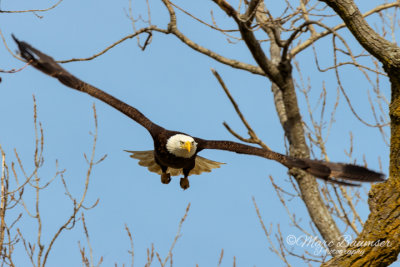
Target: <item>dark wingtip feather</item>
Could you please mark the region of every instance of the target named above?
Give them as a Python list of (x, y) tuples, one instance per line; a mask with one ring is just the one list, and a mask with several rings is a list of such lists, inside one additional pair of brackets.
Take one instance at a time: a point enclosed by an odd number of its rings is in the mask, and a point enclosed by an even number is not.
[(288, 163), (290, 163), (291, 167), (295, 167), (300, 168), (304, 170), (318, 178), (334, 183), (351, 186), (361, 186), (358, 184), (354, 184), (347, 181), (372, 182), (385, 182), (385, 174), (371, 170), (365, 167), (360, 166), (352, 164), (320, 161), (318, 160), (305, 159), (287, 158), (289, 159)]
[(17, 39), (13, 33), (12, 36), (12, 37), (17, 44), (20, 52), (20, 54), (26, 61), (35, 60), (35, 58), (32, 52), (35, 52), (29, 44), (26, 43)]
[(19, 41), (15, 36), (14, 34), (11, 34), (12, 37), (17, 44), (19, 43)]
[(385, 181), (385, 175), (382, 173), (371, 170), (365, 167), (360, 166), (351, 164), (330, 164), (330, 165), (332, 172), (332, 176), (339, 178), (354, 180), (360, 181), (363, 182), (381, 182)]
[(65, 70), (51, 57), (47, 55), (36, 49), (29, 44), (25, 42), (18, 40), (14, 35), (13, 38), (17, 44), (20, 52), (21, 57), (22, 57), (34, 67), (48, 75), (52, 76), (60, 80), (60, 82), (75, 89), (78, 85), (76, 84), (80, 82), (78, 79), (71, 75)]

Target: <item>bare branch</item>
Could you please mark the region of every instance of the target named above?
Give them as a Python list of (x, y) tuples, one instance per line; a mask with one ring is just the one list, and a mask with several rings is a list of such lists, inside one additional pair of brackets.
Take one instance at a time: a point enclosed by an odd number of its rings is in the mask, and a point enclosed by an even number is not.
[[(240, 110), (238, 105), (234, 99), (233, 98), (221, 77), (217, 71), (213, 69), (211, 69), (212, 72), (217, 79), (224, 91), (234, 107), (234, 108), (236, 112), (247, 129), (250, 136), (249, 143), (255, 143), (266, 149), (270, 150), (270, 148), (259, 139), (254, 131), (245, 118)], [(239, 139), (243, 141), (247, 139), (242, 138), (231, 130), (229, 126), (225, 123), (224, 122), (224, 126), (235, 136), (240, 138)]]
[(134, 247), (133, 238), (131, 233), (127, 225), (125, 223), (125, 229), (129, 238), (130, 242), (131, 250), (128, 250), (129, 255), (130, 253), (131, 259), (131, 267), (135, 266), (134, 265)]
[[(168, 260), (169, 259), (172, 257), (172, 252), (174, 248), (176, 243), (180, 237), (181, 236), (181, 232), (182, 226), (188, 215), (188, 214), (190, 207), (190, 203), (188, 203), (184, 216), (181, 219), (179, 224), (177, 233), (171, 246), (169, 250), (168, 254), (162, 263), (162, 267), (164, 267)], [(160, 262), (161, 264), (161, 261)]]
[[(314, 34), (307, 40), (295, 47), (291, 50), (290, 54), (292, 58), (297, 54), (305, 49), (314, 43), (318, 40), (332, 33), (332, 31), (336, 31), (345, 27), (347, 26), (343, 23), (338, 25), (330, 28), (333, 30), (331, 31), (329, 30), (322, 32), (323, 33)], [(379, 12), (383, 10), (398, 6), (400, 5), (397, 1), (392, 3), (383, 4), (374, 8), (367, 12), (362, 15), (365, 18), (371, 15)]]
[[(24, 10), (18, 10), (14, 11), (0, 10), (0, 13), (28, 13), (45, 12), (55, 8), (64, 0), (59, 0), (58, 2), (48, 8), (44, 9), (40, 9)], [(40, 19), (41, 17), (37, 15)]]

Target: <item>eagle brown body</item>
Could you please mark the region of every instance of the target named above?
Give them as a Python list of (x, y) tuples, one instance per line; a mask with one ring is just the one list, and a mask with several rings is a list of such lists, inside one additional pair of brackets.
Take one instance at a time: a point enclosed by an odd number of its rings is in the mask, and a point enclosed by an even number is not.
[(183, 169), (183, 172), (189, 173), (190, 170), (194, 168), (196, 155), (197, 155), (198, 151), (190, 158), (178, 157), (172, 154), (166, 149), (166, 145), (169, 138), (177, 134), (187, 135), (187, 134), (179, 132), (174, 131), (170, 131), (160, 127), (162, 129), (158, 129), (152, 133), (151, 132), (154, 142), (154, 149), (155, 147), (154, 154), (155, 162), (161, 166), (161, 169), (169, 167), (177, 169)]
[[(183, 174), (184, 176), (181, 180), (180, 184), (183, 189), (189, 188), (188, 176), (192, 174), (199, 174), (203, 172), (209, 172), (214, 168), (218, 168), (222, 163), (203, 158), (197, 155), (201, 151), (205, 149), (214, 149), (230, 151), (242, 154), (252, 155), (262, 157), (279, 162), (288, 168), (298, 168), (326, 181), (346, 185), (358, 185), (350, 181), (371, 182), (375, 182), (384, 181), (384, 175), (361, 166), (351, 164), (327, 162), (316, 160), (295, 158), (269, 150), (251, 146), (231, 141), (226, 141), (206, 140), (176, 131), (169, 131), (154, 123), (135, 108), (91, 85), (82, 81), (64, 69), (49, 56), (43, 53), (24, 42), (19, 41), (13, 36), (18, 45), (22, 57), (33, 66), (46, 74), (58, 79), (60, 82), (69, 87), (88, 94), (104, 102), (120, 111), (147, 129), (154, 141), (154, 150), (144, 151), (129, 151), (132, 158), (139, 159), (139, 165), (148, 167), (150, 171), (161, 174), (161, 181), (168, 184), (171, 176)], [(178, 135), (182, 135), (193, 140), (195, 151), (190, 153), (190, 157), (185, 157), (174, 155), (167, 147), (167, 142)]]

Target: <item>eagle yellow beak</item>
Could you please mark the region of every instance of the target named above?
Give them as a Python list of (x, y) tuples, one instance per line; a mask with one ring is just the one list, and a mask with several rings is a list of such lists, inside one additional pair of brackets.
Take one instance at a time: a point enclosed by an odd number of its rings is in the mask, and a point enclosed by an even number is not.
[(191, 142), (190, 141), (186, 141), (183, 146), (183, 148), (185, 148), (189, 153), (191, 150)]

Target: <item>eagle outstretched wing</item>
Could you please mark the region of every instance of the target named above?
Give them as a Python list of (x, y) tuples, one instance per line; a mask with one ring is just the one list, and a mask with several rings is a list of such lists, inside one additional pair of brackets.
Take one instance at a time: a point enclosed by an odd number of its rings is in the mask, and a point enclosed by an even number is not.
[[(155, 162), (154, 155), (154, 150), (140, 151), (131, 151), (125, 150), (126, 152), (131, 153), (130, 157), (139, 160), (138, 164), (141, 166), (147, 167), (149, 171), (156, 173), (161, 175), (162, 173), (161, 167)], [(189, 173), (189, 175), (199, 175), (204, 172), (211, 172), (212, 169), (219, 168), (224, 163), (213, 161), (197, 155), (195, 161), (195, 166)], [(179, 169), (171, 168), (169, 167), (167, 171), (172, 176), (176, 176), (183, 175), (183, 170)]]
[(330, 162), (308, 159), (298, 158), (285, 155), (269, 150), (251, 146), (231, 141), (207, 140), (199, 138), (195, 138), (199, 150), (208, 149), (215, 149), (235, 152), (241, 154), (254, 155), (277, 161), (290, 169), (293, 168), (299, 168), (323, 180), (342, 185), (359, 186), (360, 184), (351, 183), (337, 179), (342, 179), (351, 181), (368, 182), (380, 182), (385, 181), (385, 177), (383, 173), (376, 172), (365, 167), (351, 164)]
[(12, 36), (19, 48), (22, 57), (34, 67), (42, 72), (59, 80), (63, 84), (74, 89), (88, 94), (98, 99), (115, 108), (141, 125), (150, 132), (157, 129), (164, 129), (150, 120), (145, 115), (135, 108), (129, 105), (107, 93), (79, 79), (60, 66), (53, 58), (36, 49), (26, 42), (20, 41), (13, 35)]

